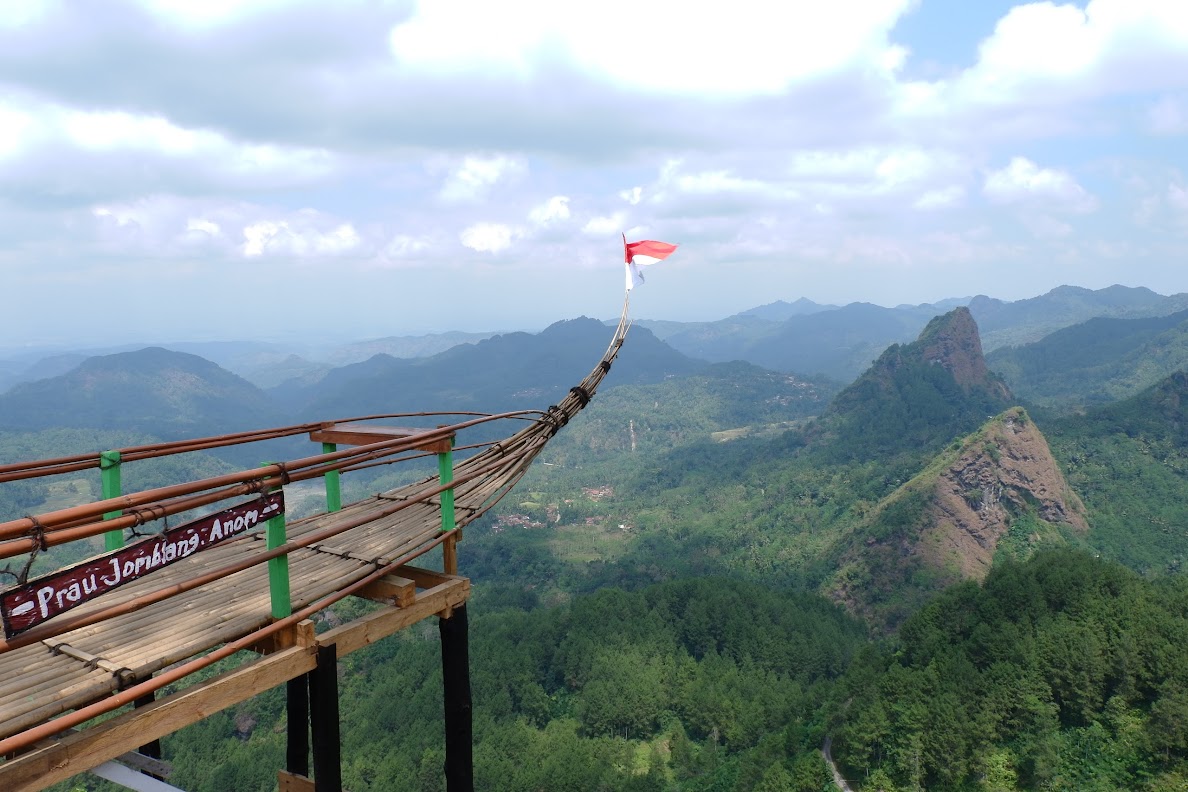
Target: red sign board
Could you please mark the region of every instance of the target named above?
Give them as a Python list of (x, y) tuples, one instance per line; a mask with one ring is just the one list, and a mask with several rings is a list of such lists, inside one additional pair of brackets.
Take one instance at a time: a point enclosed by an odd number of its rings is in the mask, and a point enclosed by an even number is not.
[(278, 491), (136, 542), (127, 546), (58, 571), (4, 592), (0, 597), (0, 614), (7, 637), (12, 637), (97, 596), (229, 538), (243, 533), (264, 521), (284, 513), (283, 492)]

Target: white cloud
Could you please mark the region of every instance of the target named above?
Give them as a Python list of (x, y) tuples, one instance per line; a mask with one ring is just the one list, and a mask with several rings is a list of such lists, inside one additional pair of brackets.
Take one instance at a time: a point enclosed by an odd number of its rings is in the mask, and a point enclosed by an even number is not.
[(186, 228), (187, 231), (200, 232), (212, 236), (217, 236), (221, 235), (221, 230), (218, 224), (207, 219), (197, 218), (191, 218), (187, 221)]
[(638, 205), (642, 199), (643, 188), (640, 186), (636, 186), (632, 188), (623, 190), (618, 193), (618, 196), (631, 205)]
[(315, 214), (311, 212), (300, 218), (307, 222), (276, 221), (264, 220), (245, 226), (243, 230), (244, 244), (242, 249), (244, 257), (258, 257), (266, 255), (276, 255), (300, 257), (318, 257), (342, 255), (358, 251), (363, 241), (351, 223), (342, 223), (323, 232), (307, 221), (314, 219)]
[(948, 187), (927, 191), (913, 203), (914, 208), (926, 210), (943, 209), (957, 206), (963, 203), (966, 193), (965, 188), (959, 185), (954, 185)]
[(1050, 239), (1064, 238), (1071, 236), (1073, 229), (1070, 224), (1045, 214), (1028, 212), (1021, 215), (1022, 222), (1036, 237)]
[(459, 237), (463, 245), (478, 252), (498, 253), (510, 247), (515, 231), (509, 226), (504, 224), (481, 222), (468, 227), (462, 231)]
[(401, 259), (407, 259), (426, 252), (432, 248), (432, 240), (426, 237), (418, 237), (402, 234), (397, 234), (384, 247), (383, 252), (384, 258)]
[(43, 18), (57, 4), (56, 0), (21, 0), (17, 2), (10, 2), (0, 3), (0, 29), (7, 28), (16, 28), (28, 25)]
[(589, 235), (600, 236), (619, 233), (624, 230), (624, 225), (626, 221), (626, 212), (617, 212), (609, 216), (599, 216), (593, 217), (582, 227), (582, 232)]
[(0, 160), (18, 153), (27, 143), (29, 131), (33, 124), (33, 119), (29, 114), (14, 107), (10, 107), (0, 103)]
[(1168, 96), (1163, 98), (1151, 108), (1148, 114), (1148, 123), (1150, 131), (1154, 134), (1161, 136), (1173, 136), (1188, 133), (1188, 103), (1181, 97)]
[(1060, 170), (1041, 168), (1034, 162), (1024, 157), (1017, 156), (1004, 168), (987, 174), (983, 189), (984, 194), (993, 201), (1004, 204), (1041, 203), (1055, 209), (1076, 212), (1091, 212), (1097, 208), (1097, 200), (1068, 173)]
[(531, 209), (528, 216), (530, 221), (539, 226), (545, 226), (569, 219), (571, 215), (569, 207), (569, 198), (565, 196), (554, 196), (546, 202)]
[(1170, 206), (1179, 211), (1188, 214), (1188, 189), (1172, 183), (1168, 185), (1167, 196), (1167, 200)]
[(291, 4), (291, 0), (138, 0), (142, 6), (160, 18), (182, 26), (209, 27), (230, 22), (249, 14), (256, 14), (279, 7)]
[(802, 151), (795, 152), (789, 160), (788, 172), (796, 182), (832, 186), (834, 192), (880, 193), (904, 189), (966, 172), (969, 167), (963, 157), (954, 152), (940, 149), (928, 149), (912, 146), (861, 146), (863, 147)]
[[(1138, 80), (1149, 90), (1184, 84), (1184, 70), (1188, 65), (1188, 5), (1169, 0), (1090, 0), (1083, 9), (1073, 4), (1037, 2), (1014, 6), (998, 23), (993, 33), (980, 44), (978, 63), (959, 77), (954, 86), (963, 101), (999, 103), (1046, 97), (1062, 102), (1080, 97), (1130, 91)], [(1170, 65), (1178, 61), (1179, 68)]]
[[(767, 0), (735, 0), (727, 13), (696, 13), (687, 4), (670, 0), (606, 0), (601, 3), (557, 3), (550, 0), (507, 0), (498, 4), (481, 0), (422, 0), (412, 18), (391, 30), (390, 46), (397, 63), (406, 68), (443, 73), (501, 73), (524, 77), (563, 63), (635, 90), (731, 95), (779, 92), (792, 82), (859, 64), (892, 70), (902, 62), (902, 52), (886, 42), (886, 35), (913, 0), (839, 0), (829, 4), (772, 3)], [(661, 31), (644, 43), (636, 31)]]
[(493, 187), (500, 182), (519, 175), (527, 168), (520, 160), (504, 155), (487, 156), (467, 155), (453, 170), (447, 178), (440, 191), (439, 196), (447, 202), (469, 202), (478, 201), (486, 197)]

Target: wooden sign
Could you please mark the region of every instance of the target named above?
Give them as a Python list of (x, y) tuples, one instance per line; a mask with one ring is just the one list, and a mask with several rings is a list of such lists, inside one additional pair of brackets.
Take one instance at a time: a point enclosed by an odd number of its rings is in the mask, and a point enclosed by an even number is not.
[(243, 533), (263, 522), (284, 513), (283, 491), (279, 491), (135, 542), (127, 546), (50, 574), (0, 594), (0, 611), (6, 636), (12, 637), (121, 585), (141, 577), (229, 538)]

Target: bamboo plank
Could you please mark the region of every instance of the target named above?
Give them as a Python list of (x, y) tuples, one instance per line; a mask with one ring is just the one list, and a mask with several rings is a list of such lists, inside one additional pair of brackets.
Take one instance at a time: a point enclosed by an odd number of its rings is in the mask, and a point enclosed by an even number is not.
[(295, 647), (259, 659), (249, 664), (82, 731), (70, 734), (53, 744), (27, 753), (0, 765), (0, 787), (15, 792), (38, 790), (114, 758), (147, 742), (164, 736), (239, 702), (263, 692), (313, 669), (316, 664), (313, 648)]

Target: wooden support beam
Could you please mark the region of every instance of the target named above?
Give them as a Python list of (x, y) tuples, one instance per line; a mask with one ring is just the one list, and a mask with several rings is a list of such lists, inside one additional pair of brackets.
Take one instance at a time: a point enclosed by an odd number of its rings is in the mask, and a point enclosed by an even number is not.
[(315, 626), (312, 620), (305, 619), (290, 627), (269, 635), (251, 646), (249, 650), (262, 654), (269, 654), (296, 646), (308, 648), (315, 646), (316, 642)]
[(278, 792), (315, 792), (315, 788), (313, 780), (303, 775), (297, 775), (283, 770), (278, 772)]
[(439, 619), (443, 678), (446, 756), (445, 769), (447, 792), (473, 792), (473, 757), (472, 704), (469, 674), (467, 613), (465, 605), (455, 607), (450, 617)]
[(416, 585), (414, 581), (393, 575), (389, 575), (367, 585), (358, 592), (357, 596), (385, 604), (406, 607), (416, 601)]
[(443, 569), (446, 574), (451, 575), (457, 575), (458, 569), (457, 546), (456, 544), (457, 538), (456, 534), (447, 537), (442, 544)]
[(350, 623), (331, 630), (317, 637), (320, 645), (334, 644), (340, 656), (346, 655), (417, 622), (463, 603), (468, 599), (470, 589), (469, 578), (456, 578), (447, 581), (418, 595), (416, 602), (406, 608), (386, 608), (366, 615)]
[(459, 576), (444, 573), (409, 565), (397, 567), (395, 574), (414, 581), (418, 588), (430, 589), (451, 581), (465, 579)]
[(286, 770), (296, 776), (308, 776), (309, 770), (309, 690), (308, 674), (287, 681), (286, 711), (287, 716), (286, 735)]
[(342, 792), (341, 773), (341, 748), (338, 692), (337, 651), (333, 644), (319, 646), (317, 653), (317, 666), (309, 674), (310, 718), (315, 792)]
[[(342, 424), (329, 424), (318, 430), (310, 431), (311, 441), (344, 445), (361, 446), (389, 440), (411, 438), (432, 430), (424, 429), (349, 423)], [(452, 449), (452, 434), (417, 443), (413, 448), (434, 453), (444, 453)]]

